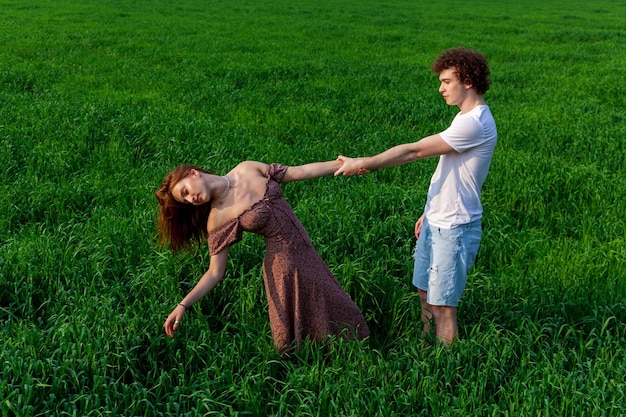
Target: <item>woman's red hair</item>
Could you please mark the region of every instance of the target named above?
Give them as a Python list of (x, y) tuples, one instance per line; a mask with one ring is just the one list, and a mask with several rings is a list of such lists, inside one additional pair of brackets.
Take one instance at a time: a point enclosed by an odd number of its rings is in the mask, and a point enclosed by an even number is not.
[(171, 192), (172, 188), (182, 179), (186, 177), (191, 169), (206, 173), (210, 172), (198, 167), (190, 165), (181, 165), (169, 172), (164, 179), (160, 187), (155, 193), (159, 206), (158, 229), (157, 233), (160, 241), (164, 246), (168, 244), (173, 253), (188, 248), (193, 241), (200, 242), (208, 237), (207, 226), (208, 217), (211, 207), (209, 202), (198, 206), (181, 203), (175, 200)]

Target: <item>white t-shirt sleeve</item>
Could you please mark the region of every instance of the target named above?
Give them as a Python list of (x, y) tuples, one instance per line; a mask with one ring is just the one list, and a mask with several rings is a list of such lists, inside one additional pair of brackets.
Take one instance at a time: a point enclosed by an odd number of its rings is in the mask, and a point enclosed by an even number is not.
[(480, 144), (481, 143), (476, 140), (482, 138), (482, 128), (479, 122), (470, 114), (466, 114), (458, 113), (449, 127), (440, 134), (444, 141), (453, 148), (456, 152), (461, 153)]

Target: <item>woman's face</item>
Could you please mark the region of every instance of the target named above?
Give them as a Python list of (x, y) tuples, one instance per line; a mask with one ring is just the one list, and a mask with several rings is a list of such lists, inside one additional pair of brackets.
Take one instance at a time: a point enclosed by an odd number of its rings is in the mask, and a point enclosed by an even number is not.
[(200, 173), (196, 169), (191, 169), (188, 174), (174, 185), (171, 190), (172, 195), (176, 201), (186, 204), (199, 205), (203, 204), (209, 201), (210, 197), (209, 191)]

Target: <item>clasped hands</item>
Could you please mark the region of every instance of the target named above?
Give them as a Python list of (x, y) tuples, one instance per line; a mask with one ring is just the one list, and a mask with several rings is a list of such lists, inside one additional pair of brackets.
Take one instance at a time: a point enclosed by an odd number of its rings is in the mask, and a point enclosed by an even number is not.
[(337, 160), (342, 162), (341, 167), (336, 170), (333, 175), (337, 176), (342, 174), (345, 176), (352, 176), (356, 174), (362, 175), (368, 173), (370, 169), (363, 168), (362, 163), (366, 158), (352, 158), (341, 155), (339, 155)]

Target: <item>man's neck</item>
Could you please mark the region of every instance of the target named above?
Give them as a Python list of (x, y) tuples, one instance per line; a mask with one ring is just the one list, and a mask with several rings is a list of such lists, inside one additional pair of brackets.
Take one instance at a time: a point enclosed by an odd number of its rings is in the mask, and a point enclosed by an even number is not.
[(471, 111), (478, 106), (486, 104), (482, 96), (483, 95), (474, 94), (470, 94), (464, 102), (459, 106), (462, 113), (467, 113)]

